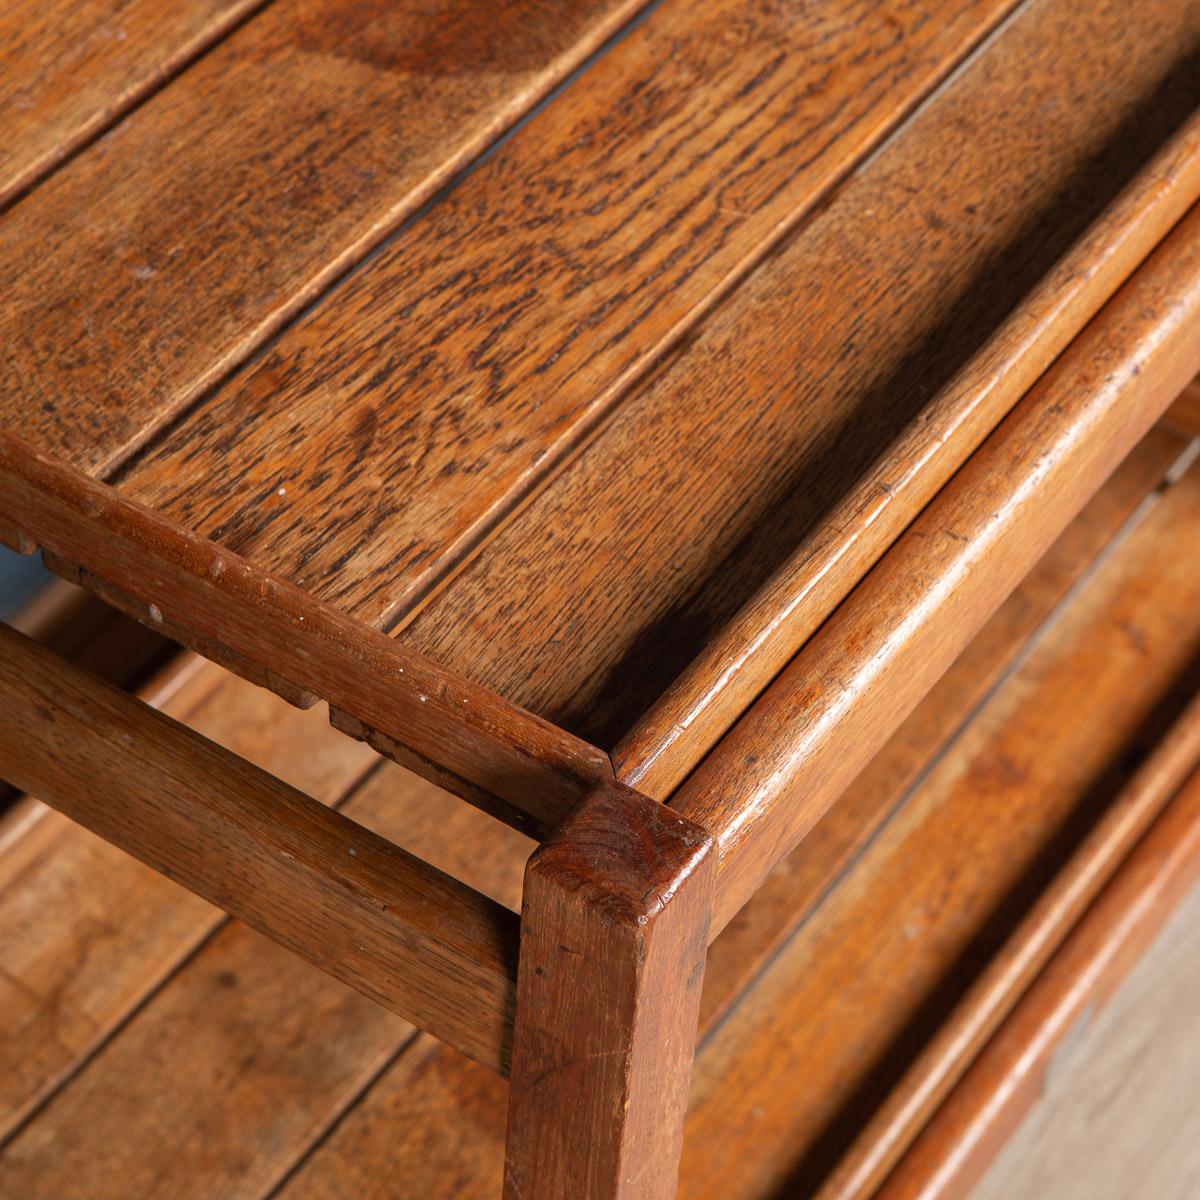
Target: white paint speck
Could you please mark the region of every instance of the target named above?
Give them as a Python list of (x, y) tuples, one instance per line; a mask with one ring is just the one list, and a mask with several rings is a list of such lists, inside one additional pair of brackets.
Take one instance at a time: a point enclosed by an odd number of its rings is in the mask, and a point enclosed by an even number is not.
[(151, 604), (149, 607), (149, 615), (154, 623), (162, 623), (163, 619), (163, 614), (157, 605)]

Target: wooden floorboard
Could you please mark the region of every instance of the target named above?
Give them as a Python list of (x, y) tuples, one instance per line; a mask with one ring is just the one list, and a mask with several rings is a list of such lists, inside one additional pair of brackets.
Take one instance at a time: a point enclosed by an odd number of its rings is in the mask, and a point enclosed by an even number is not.
[[(9, 1132), (110, 1034), (222, 920), (220, 912), (52, 811), (42, 810), (36, 821), (36, 850), (22, 837), (0, 857), (0, 995), (0, 1137)], [(165, 711), (315, 797), (338, 800), (379, 760), (371, 751), (329, 729), (321, 709), (302, 712), (210, 665), (204, 665), (162, 700)]]

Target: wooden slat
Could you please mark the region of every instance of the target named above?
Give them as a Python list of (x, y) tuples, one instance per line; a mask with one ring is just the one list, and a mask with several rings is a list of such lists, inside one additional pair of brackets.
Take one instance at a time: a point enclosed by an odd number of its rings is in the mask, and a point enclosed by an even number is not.
[[(139, 939), (135, 919), (161, 933), (163, 912), (179, 921), (181, 906), (201, 903), (180, 888), (121, 856), (84, 830), (50, 814), (61, 827), (55, 853), (69, 857), (60, 874), (45, 859), (0, 895), (26, 894), (25, 903), (0, 911), (0, 917), (18, 916), (31, 952), (61, 966), (62, 978), (20, 974), (44, 995), (41, 1039), (52, 1042), (56, 1027), (54, 997), (61, 994), (78, 1015), (123, 985), (129, 1001), (145, 997), (133, 1019), (106, 1042), (0, 1154), (0, 1195), (28, 1197), (42, 1190), (60, 1200), (88, 1200), (169, 1193), (176, 1200), (212, 1200), (212, 1196), (264, 1196), (415, 1035), (415, 1028), (238, 922), (226, 922), (156, 994), (151, 984), (179, 958), (168, 938)], [(387, 763), (350, 796), (342, 809), (353, 819), (514, 910), (520, 905), (522, 870), (534, 843), (398, 767)], [(224, 677), (223, 686), (260, 727), (254, 740), (282, 759), (297, 758), (306, 731), (314, 743), (350, 743), (239, 680)], [(140, 914), (127, 911), (128, 895), (152, 889), (156, 904)], [(474, 1122), (497, 1121), (503, 1138), (504, 1102), (491, 1113), (479, 1112)], [(105, 952), (93, 971), (85, 946), (98, 939)], [(108, 929), (98, 895), (119, 906)], [(109, 1034), (113, 1010), (97, 1005), (97, 1019)], [(79, 904), (57, 902), (61, 891), (78, 892)], [(0, 942), (0, 966), (9, 967), (8, 941)], [(374, 1185), (387, 1191), (395, 1181), (379, 1178)], [(332, 761), (337, 747), (329, 744), (324, 755)], [(452, 1061), (470, 1061), (451, 1050)]]
[[(819, 1200), (867, 1200), (875, 1195), (884, 1178), (916, 1138), (918, 1146), (906, 1156), (898, 1175), (906, 1180), (923, 1173), (910, 1167), (914, 1160), (930, 1171), (929, 1149), (935, 1146), (957, 1175), (955, 1139), (945, 1137), (945, 1117), (934, 1117), (932, 1130), (921, 1132), (951, 1089), (970, 1092), (977, 1067), (972, 1065), (967, 1083), (955, 1082), (993, 1035), (1016, 1000), (1044, 968), (1087, 909), (1103, 891), (1120, 886), (1112, 877), (1127, 870), (1122, 864), (1200, 762), (1200, 701), (1198, 697), (1184, 711), (1160, 744), (1097, 823), (956, 1008), (856, 1140), (855, 1145), (819, 1193)], [(888, 1182), (897, 1195), (906, 1194), (904, 1185)], [(948, 1106), (958, 1108), (956, 1098)]]
[(632, 381), (844, 174), (1014, 5), (1014, 0), (889, 0), (866, 6), (854, 0), (748, 6), (736, 0), (668, 0), (485, 164), (406, 231), (249, 371), (191, 416), (121, 482), (129, 493), (374, 623), (393, 624), (526, 492), (570, 451)]
[[(997, 945), (996, 906), (1006, 897), (1030, 901), (1050, 878), (1072, 831), (1088, 825), (1129, 763), (1138, 730), (1200, 650), (1200, 582), (1186, 553), (1200, 514), (1200, 479), (1193, 474), (1166, 496), (1078, 592), (1075, 606), (1041, 638), (1018, 672), (982, 710), (979, 720), (839, 883), (801, 933), (773, 962), (748, 1000), (732, 1011), (699, 1054), (691, 1117), (686, 1129), (681, 1200), (773, 1200), (806, 1193), (882, 1093), (881, 1081), (914, 1046), (904, 1032), (928, 1005), (948, 1004)], [(279, 1200), (339, 1200), (348, 1195), (396, 1200), (493, 1200), (500, 1190), (505, 1092), (501, 1080), (420, 1038), (347, 1114), (281, 1191)], [(792, 856), (790, 870), (817, 870), (807, 840)], [(937, 1024), (938, 1007), (915, 1030), (916, 1043)], [(52, 1166), (50, 1134), (37, 1163)], [(800, 1174), (795, 1165), (811, 1153), (818, 1164)], [(858, 1101), (845, 1124), (838, 1111)]]
[[(647, 707), (770, 576), (811, 535), (839, 560), (827, 583), (815, 578), (806, 623), (818, 619), (867, 565), (855, 547), (881, 546), (855, 517), (828, 546), (836, 506), (848, 489), (876, 504), (879, 480), (897, 496), (872, 529), (896, 532), (1020, 391), (1183, 211), (1200, 182), (1195, 125), (1143, 178), (1109, 219), (1084, 232), (1195, 106), (1200, 80), (1186, 49), (1200, 42), (1200, 16), (1195, 5), (1176, 0), (1149, 5), (1132, 24), (1124, 4), (1039, 0), (1026, 6), (707, 321), (662, 374), (627, 400), (594, 442), (401, 633), (402, 639), (617, 754), (637, 786), (665, 798), (654, 777), (634, 767), (654, 753), (619, 743)], [(871, 466), (907, 428), (906, 452), (894, 471)], [(975, 363), (965, 368), (1016, 306), (1018, 314)], [(706, 669), (706, 683), (722, 690), (726, 676)], [(1079, 256), (1053, 270), (1080, 236)], [(734, 716), (745, 698), (736, 688), (730, 694)]]
[(0, 223), (0, 342), (7, 348), (0, 371), (0, 423), (89, 472), (107, 469), (226, 374), (524, 113), (637, 10), (640, 0), (591, 0), (567, 5), (535, 0), (500, 0), (480, 22), (476, 4), (458, 0), (402, 5), (380, 0), (277, 0), (7, 213)]
[(793, 656), (891, 541), (1007, 412), (1186, 209), (1186, 199), (1200, 197), (1200, 115), (1198, 111), (1073, 247), (931, 402), (918, 425), (907, 428), (762, 587), (714, 637), (613, 752), (620, 777), (664, 797)]
[(1194, 776), (1160, 817), (992, 1039), (886, 1184), (875, 1194), (879, 1200), (944, 1200), (969, 1197), (970, 1189), (1041, 1091), (1056, 1048), (1069, 1036), (1079, 1017), (1103, 1004), (1200, 874), (1200, 774)]
[[(498, 1070), (507, 1069), (515, 988), (517, 920), (509, 911), (151, 708), (84, 674), (5, 626), (0, 629), (0, 692), (7, 716), (0, 730), (0, 772), (14, 783), (363, 992)], [(138, 771), (129, 770), (129, 754), (137, 755)]]
[(207, 540), (181, 530), (102, 485), (46, 458), (10, 434), (0, 431), (0, 514), (31, 533), (46, 550), (87, 570), (89, 584), (140, 617), (188, 635), (206, 650), (229, 648), (239, 660), (264, 664), (290, 687), (317, 692), (361, 723), (372, 744), (517, 825), (540, 829), (557, 824), (594, 783), (613, 774), (605, 754), (474, 684), (453, 677), (435, 663), (325, 605), (290, 584), (264, 574)]
[(153, 90), (262, 4), (265, 0), (193, 0), (165, 5), (148, 0), (128, 0), (116, 5), (98, 0), (71, 0), (49, 4), (42, 0), (9, 0), (0, 10), (0, 109), (4, 114), (4, 135), (0, 142), (0, 208), (41, 178), (58, 162)]
[(701, 1015), (701, 1030), (712, 1029), (784, 942), (810, 915), (886, 820), (1005, 676), (1030, 641), (1091, 568), (1095, 559), (1142, 519), (1157, 497), (1146, 497), (1176, 460), (1187, 443), (1161, 430), (1153, 430), (1040, 561), (802, 843), (801, 848), (779, 865), (710, 947)]
[(773, 865), (814, 825), (1092, 494), (1200, 368), (1200, 340), (1193, 335), (1200, 312), (1200, 211), (1194, 209), (1062, 356), (671, 800), (672, 806), (715, 834), (720, 851), (714, 930), (719, 930), (756, 889)]
[[(24, 799), (22, 827), (0, 830), (0, 998), (0, 1139), (69, 1073), (225, 918), (214, 908), (32, 798)], [(296, 712), (276, 698), (190, 655), (138, 692), (141, 698), (301, 790), (334, 805), (378, 761), (369, 750), (332, 732), (320, 711)], [(39, 836), (28, 836), (35, 823)]]

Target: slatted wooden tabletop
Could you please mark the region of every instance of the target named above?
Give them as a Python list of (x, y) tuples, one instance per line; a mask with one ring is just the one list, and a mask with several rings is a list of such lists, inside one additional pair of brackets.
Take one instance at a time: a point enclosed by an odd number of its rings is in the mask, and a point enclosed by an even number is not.
[[(236, 562), (262, 590), (283, 579), (342, 617), (337, 636), (350, 644), (380, 630), (610, 754), (619, 776), (665, 799), (1200, 193), (1196, 6), (1165, 0), (1130, 22), (1124, 4), (1029, 0), (857, 3), (505, 2), (480, 23), (473, 5), (399, 6), (308, 0), (220, 4), (194, 2), (165, 17), (151, 4), (73, 4), (69, 29), (44, 8), (21, 4), (5, 12), (9, 130), (0, 164), (1, 426), (60, 466), (96, 478), (229, 555), (207, 561), (210, 576)], [(262, 636), (257, 651), (197, 619), (187, 598), (160, 584), (155, 546), (115, 567), (76, 562), (111, 599), (296, 700), (338, 697), (319, 669), (300, 680)], [(304, 620), (288, 603), (257, 614), (263, 625)], [(370, 733), (371, 719), (350, 711), (341, 724)], [(534, 821), (562, 811), (551, 797)]]
[[(333, 980), (24, 797), (0, 823), (0, 1197), (497, 1195), (515, 999), (519, 872), (533, 844), (605, 788), (700, 834), (716, 891), (680, 1194), (724, 1200), (824, 1188), (820, 1200), (867, 1200), (1128, 850), (1111, 816), (1136, 807), (1149, 828), (1179, 780), (1150, 754), (1150, 786), (1134, 771), (1200, 655), (1200, 473), (1187, 459), (1200, 346), (1200, 10), (1194, 0), (1095, 0), (507, 0), (485, 7), (462, 0), (216, 0), (16, 3), (0, 12), (0, 538), (200, 654), (141, 692), (175, 722), (73, 672), (7, 630), (0, 703), (53, 691), (62, 720), (29, 711), (0, 729), (5, 762), (53, 801), (64, 773), (121, 786), (121, 735), (144, 735), (182, 807), (156, 806), (153, 781), (129, 786), (129, 812), (83, 797), (80, 817), (328, 969)], [(344, 985), (347, 981), (497, 1070), (492, 1076)], [(340, 922), (309, 920), (336, 875)]]

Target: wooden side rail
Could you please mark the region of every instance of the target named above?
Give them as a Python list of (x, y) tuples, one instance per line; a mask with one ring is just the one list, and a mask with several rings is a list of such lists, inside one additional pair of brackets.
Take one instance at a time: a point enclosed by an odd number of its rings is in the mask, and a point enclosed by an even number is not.
[(1056, 1050), (1087, 1014), (1103, 1006), (1200, 875), (1200, 773), (1192, 776), (1157, 820), (1020, 1001), (879, 1191), (869, 1193), (876, 1200), (966, 1200), (992, 1159), (1039, 1096)]
[(0, 430), (0, 521), (23, 533), (55, 557), (87, 571), (87, 582), (107, 599), (212, 657), (214, 646), (232, 650), (235, 660), (261, 664), (292, 686), (318, 695), (343, 714), (338, 726), (366, 739), (390, 756), (519, 828), (538, 834), (556, 826), (594, 785), (613, 776), (609, 758), (600, 750), (460, 676), (204, 538), (184, 530), (105, 485), (51, 460), (16, 436)]
[(613, 759), (621, 780), (656, 798), (665, 798), (789, 661), (870, 566), (902, 532), (913, 510), (927, 503), (1200, 196), (1200, 115), (1198, 111), (1168, 142), (934, 400), (930, 409), (854, 486), (833, 511), (690, 664), (614, 750)]
[(495, 1070), (507, 1072), (515, 1001), (518, 919), (515, 914), (125, 693), (95, 680), (6, 626), (0, 628), (0, 775), (377, 1001)]
[(714, 834), (719, 853), (713, 937), (756, 890), (775, 863), (811, 829), (1135, 443), (1152, 426), (1200, 367), (1200, 212), (1194, 208), (1006, 419), (673, 797), (672, 807)]
[[(815, 1200), (864, 1200), (874, 1197), (884, 1178), (910, 1146), (1033, 981), (1046, 966), (1089, 907), (1112, 881), (1136, 846), (1200, 764), (1200, 699), (1197, 695), (1172, 725), (1171, 729), (1121, 791), (1036, 904), (1028, 912), (1003, 947), (858, 1136), (848, 1154), (823, 1185)], [(1189, 786), (1200, 787), (1200, 775)]]

